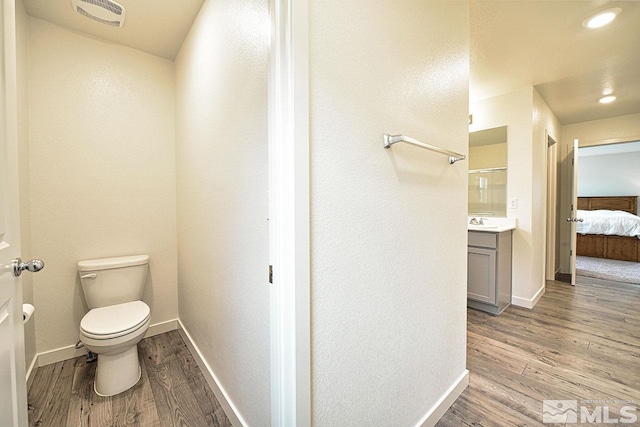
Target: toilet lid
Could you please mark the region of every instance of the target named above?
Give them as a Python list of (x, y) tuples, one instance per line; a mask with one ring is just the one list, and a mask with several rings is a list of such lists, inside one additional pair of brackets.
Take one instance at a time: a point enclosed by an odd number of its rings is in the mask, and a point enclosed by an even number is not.
[(81, 321), (80, 328), (83, 334), (96, 339), (106, 339), (113, 338), (127, 334), (137, 329), (148, 320), (150, 313), (150, 309), (147, 304), (141, 301), (130, 302), (97, 308), (91, 310), (85, 315)]

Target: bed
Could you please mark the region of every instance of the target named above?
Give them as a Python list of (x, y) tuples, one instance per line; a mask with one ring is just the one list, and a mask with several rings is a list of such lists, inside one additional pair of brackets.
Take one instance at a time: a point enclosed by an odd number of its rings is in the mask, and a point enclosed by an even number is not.
[(584, 221), (577, 224), (577, 255), (628, 261), (640, 262), (640, 217), (638, 217), (638, 196), (614, 196), (610, 197), (578, 197), (578, 218), (584, 218)]

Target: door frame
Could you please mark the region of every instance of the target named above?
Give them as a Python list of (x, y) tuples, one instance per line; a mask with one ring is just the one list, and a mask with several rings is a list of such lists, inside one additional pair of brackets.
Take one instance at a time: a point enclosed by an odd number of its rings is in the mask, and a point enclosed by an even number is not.
[(579, 151), (579, 139), (575, 138), (573, 141), (572, 152), (573, 154), (571, 158), (572, 162), (570, 172), (572, 186), (571, 190), (570, 215), (566, 220), (570, 220), (570, 243), (569, 264), (571, 285), (576, 286), (576, 273), (577, 267), (576, 263), (577, 255), (577, 222), (576, 224), (578, 205), (578, 189)]
[[(569, 253), (570, 245), (567, 239), (567, 235), (570, 240), (570, 231), (559, 226), (557, 230), (556, 238), (560, 244), (561, 254), (559, 269), (556, 279), (560, 279), (567, 282), (571, 281), (570, 259), (565, 256)], [(579, 144), (579, 148), (584, 148), (594, 146), (614, 144), (640, 141), (640, 135), (631, 135), (601, 139), (584, 141), (580, 139)], [(560, 203), (563, 208), (559, 220), (559, 224), (566, 223), (564, 218), (570, 214), (571, 194), (571, 190), (568, 186), (563, 186), (563, 191), (559, 193), (557, 203)], [(563, 167), (563, 179), (569, 179), (571, 175), (571, 167)], [(567, 149), (567, 158), (570, 151), (570, 147), (568, 143), (560, 148)], [(563, 141), (569, 140), (573, 142), (573, 138), (564, 136)]]
[[(578, 144), (578, 149), (597, 146), (610, 145), (640, 141), (640, 135), (638, 136), (634, 136), (613, 138), (609, 138), (601, 140), (594, 140), (583, 142), (581, 139)], [(571, 280), (573, 285), (575, 285), (577, 280), (576, 274), (575, 263), (570, 260), (570, 266)], [(572, 240), (577, 239), (576, 232), (572, 229), (576, 228), (572, 226), (571, 231), (570, 239)], [(574, 260), (577, 256), (577, 250), (574, 250)], [(575, 176), (576, 182), (578, 179), (578, 175), (576, 172)], [(576, 157), (580, 154), (576, 151)], [(576, 212), (577, 210), (577, 204), (576, 206)]]
[(269, 112), (269, 258), (272, 269), (272, 282), (270, 291), (271, 391), (271, 426), (311, 426), (310, 271), (310, 223), (309, 114), (308, 19), (308, 0), (269, 0), (271, 31), (268, 108)]
[(556, 139), (550, 135), (548, 129), (545, 130), (546, 154), (546, 215), (545, 221), (546, 223), (546, 241), (545, 264), (545, 280), (554, 280), (557, 269), (556, 262), (556, 237), (557, 233), (556, 229), (557, 219), (557, 200), (559, 200), (559, 194), (555, 194), (557, 191), (557, 183), (558, 179), (557, 172), (558, 145)]

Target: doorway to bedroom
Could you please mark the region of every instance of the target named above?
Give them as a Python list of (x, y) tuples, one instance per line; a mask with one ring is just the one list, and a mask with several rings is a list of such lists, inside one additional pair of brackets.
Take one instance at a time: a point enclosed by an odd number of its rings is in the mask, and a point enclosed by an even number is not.
[(576, 268), (576, 277), (579, 282), (602, 283), (630, 283), (640, 285), (640, 217), (638, 217), (638, 197), (640, 193), (640, 170), (637, 166), (640, 162), (640, 141), (587, 146), (579, 148), (578, 186)]

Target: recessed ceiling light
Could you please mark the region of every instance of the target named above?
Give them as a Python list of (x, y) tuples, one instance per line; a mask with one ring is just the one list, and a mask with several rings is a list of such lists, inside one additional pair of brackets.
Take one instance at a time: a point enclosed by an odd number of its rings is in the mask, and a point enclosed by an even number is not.
[(621, 8), (612, 8), (597, 13), (586, 19), (582, 23), (583, 27), (589, 28), (591, 29), (603, 27), (613, 21), (616, 17), (622, 10)]
[(612, 102), (616, 100), (616, 96), (610, 95), (606, 96), (605, 96), (599, 99), (599, 102), (603, 104), (607, 104)]

